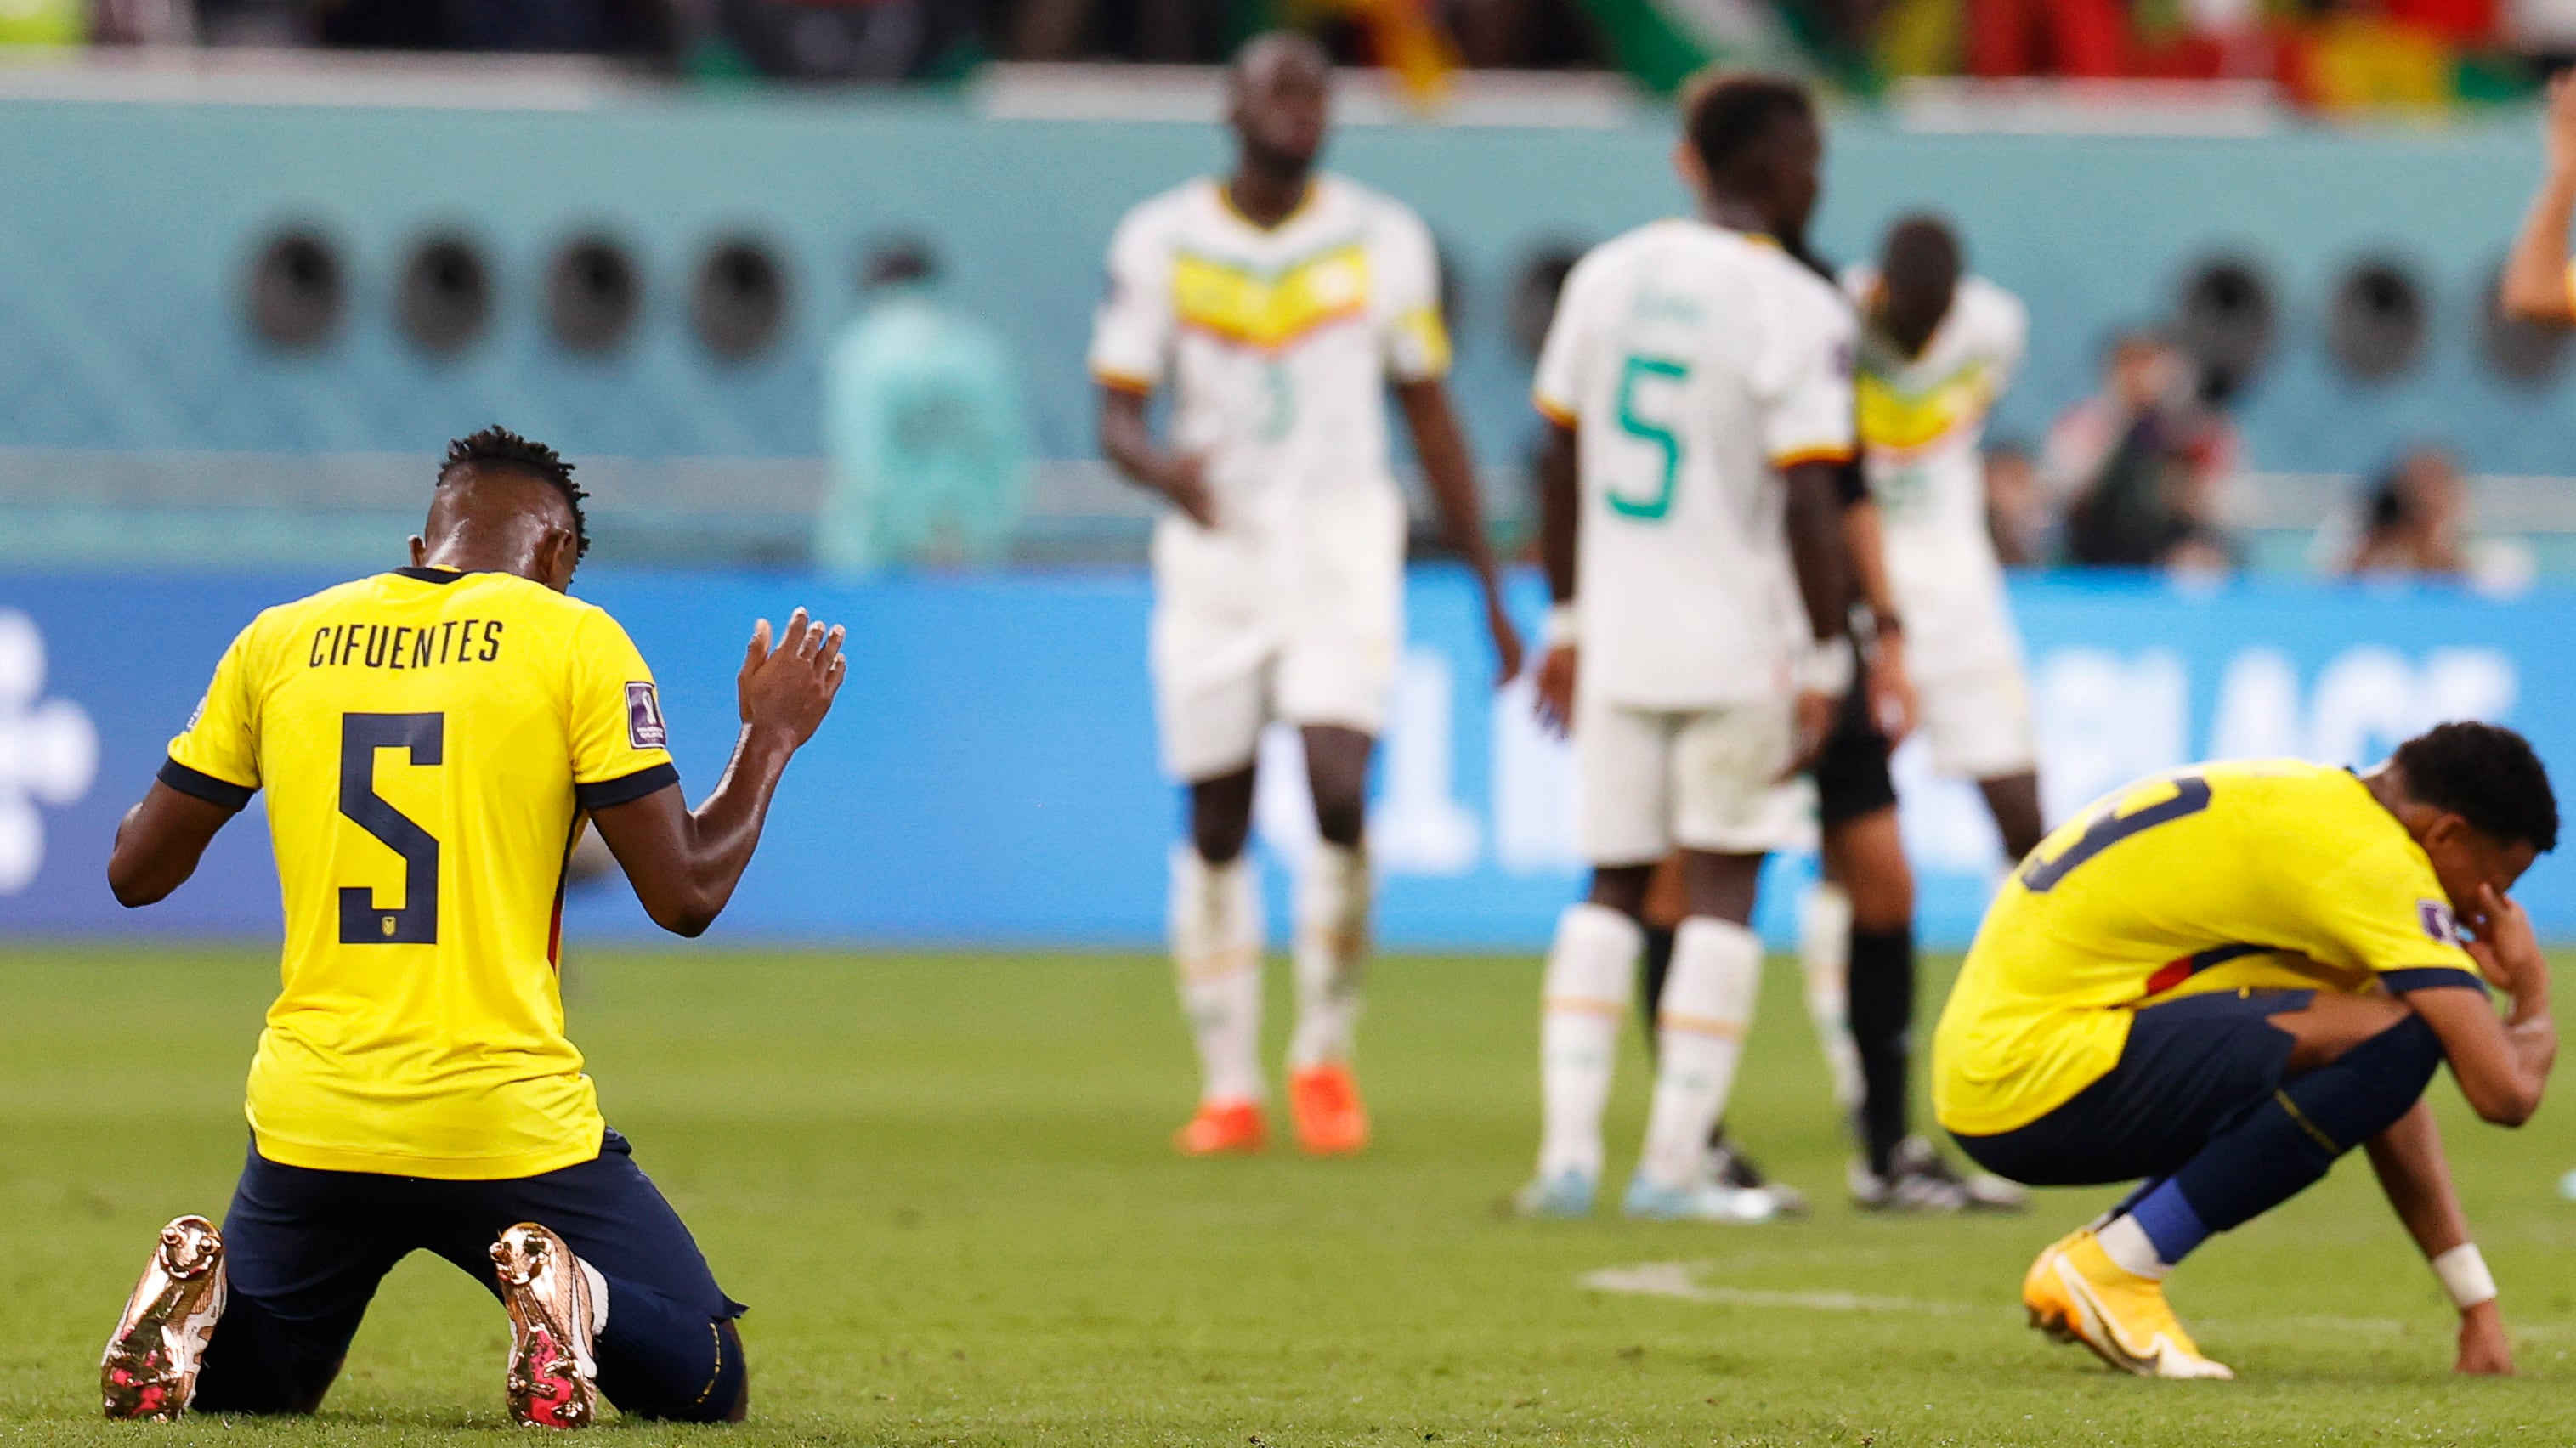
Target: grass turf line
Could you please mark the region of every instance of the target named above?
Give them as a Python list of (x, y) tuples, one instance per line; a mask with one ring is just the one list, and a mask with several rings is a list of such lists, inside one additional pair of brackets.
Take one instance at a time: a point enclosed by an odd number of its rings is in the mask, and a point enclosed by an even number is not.
[[(2518, 1135), (2469, 1123), (2447, 1079), (2435, 1084), (2472, 1220), (2502, 1282), (2524, 1378), (2503, 1384), (2449, 1379), (2451, 1313), (2357, 1159), (2282, 1213), (2211, 1244), (2176, 1276), (2173, 1295), (2205, 1347), (2244, 1375), (2235, 1385), (2139, 1383), (2024, 1329), (2014, 1293), (2029, 1256), (2109, 1194), (2047, 1192), (2029, 1219), (1891, 1220), (1855, 1215), (1841, 1201), (1842, 1143), (1788, 962), (1772, 962), (1735, 1118), (1762, 1158), (1819, 1199), (1811, 1221), (1753, 1228), (1517, 1223), (1499, 1211), (1535, 1148), (1535, 960), (1388, 958), (1374, 970), (1360, 1064), (1381, 1134), (1365, 1159), (1178, 1161), (1166, 1148), (1195, 1080), (1163, 963), (1139, 956), (858, 955), (713, 949), (573, 954), (570, 1012), (612, 1118), (697, 1232), (727, 1289), (749, 1303), (755, 1421), (735, 1431), (608, 1423), (613, 1442), (802, 1443), (1821, 1443), (2561, 1443), (2576, 1435), (2576, 1210), (2553, 1193), (2576, 1148), (2563, 1106)], [(265, 950), (13, 946), (0, 962), (0, 1443), (484, 1443), (500, 1425), (504, 1317), (482, 1290), (441, 1262), (417, 1255), (390, 1277), (319, 1420), (115, 1428), (95, 1422), (95, 1356), (159, 1222), (183, 1210), (220, 1215), (243, 1150), (239, 1085), (275, 969)], [(1640, 1131), (1647, 1076), (1632, 1033), (1611, 1126), (1613, 1200)], [(1602, 1293), (1583, 1277), (1660, 1262), (1700, 1264), (1643, 1275), (1680, 1295)], [(1274, 967), (1270, 1041), (1284, 1042), (1287, 971)]]

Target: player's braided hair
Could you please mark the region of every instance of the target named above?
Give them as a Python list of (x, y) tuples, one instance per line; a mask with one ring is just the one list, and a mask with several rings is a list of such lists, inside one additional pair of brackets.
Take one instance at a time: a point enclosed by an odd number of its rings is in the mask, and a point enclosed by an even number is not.
[(563, 496), (572, 514), (577, 560), (585, 555), (590, 544), (583, 502), (590, 495), (571, 477), (574, 465), (560, 456), (556, 450), (496, 424), (449, 443), (438, 477), (441, 483), (457, 467), (472, 465), (515, 467), (543, 479)]
[(1793, 80), (1765, 74), (1735, 72), (1714, 75), (1696, 84), (1685, 101), (1685, 125), (1689, 139), (1705, 171), (1713, 178), (1726, 176), (1746, 151), (1765, 137), (1779, 120), (1813, 117), (1813, 104), (1803, 87)]
[(2527, 843), (2544, 853), (2554, 850), (2560, 823), (2548, 773), (2525, 737), (2509, 728), (2479, 722), (2448, 722), (2399, 745), (2392, 760), (2403, 773), (2407, 792), (2415, 799), (2461, 816), (2474, 828), (2500, 841)]

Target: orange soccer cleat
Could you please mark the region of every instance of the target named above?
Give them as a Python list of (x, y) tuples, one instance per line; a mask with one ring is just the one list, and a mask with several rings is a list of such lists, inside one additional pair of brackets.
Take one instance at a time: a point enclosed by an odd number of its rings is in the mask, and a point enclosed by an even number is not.
[(1175, 1136), (1175, 1148), (1185, 1155), (1257, 1154), (1265, 1148), (1267, 1131), (1260, 1104), (1252, 1100), (1202, 1102), (1195, 1116)]
[(1329, 1062), (1292, 1073), (1290, 1084), (1292, 1113), (1300, 1147), (1315, 1155), (1344, 1155), (1360, 1153), (1368, 1145), (1370, 1134), (1369, 1119), (1350, 1068), (1346, 1063)]

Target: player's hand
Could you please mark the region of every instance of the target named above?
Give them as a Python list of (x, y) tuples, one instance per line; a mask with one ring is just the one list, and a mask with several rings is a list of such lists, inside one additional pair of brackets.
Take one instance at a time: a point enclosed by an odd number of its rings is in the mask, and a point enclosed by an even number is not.
[(1524, 645), (1519, 633), (1509, 616), (1498, 591), (1489, 589), (1485, 597), (1486, 620), (1497, 658), (1496, 687), (1501, 688), (1519, 676), (1525, 663)]
[(2576, 179), (2576, 71), (2562, 71), (2547, 86), (2543, 140), (2547, 167), (2551, 174), (2564, 179)]
[(1535, 674), (1536, 712), (1544, 727), (1558, 738), (1569, 737), (1572, 728), (1574, 697), (1579, 657), (1577, 648), (1566, 643), (1549, 648), (1542, 656)]
[(766, 618), (756, 623), (737, 682), (741, 722), (753, 728), (783, 732), (793, 747), (802, 747), (818, 729), (846, 676), (847, 659), (841, 652), (846, 632), (840, 624), (827, 627), (811, 620), (801, 606), (793, 614), (772, 648), (772, 626)]
[(1779, 778), (1782, 783), (1811, 768), (1821, 756), (1834, 727), (1842, 702), (1839, 697), (1827, 693), (1805, 692), (1796, 698), (1792, 756)]
[(1918, 718), (1918, 699), (1905, 659), (1902, 634), (1890, 634), (1878, 639), (1873, 645), (1865, 684), (1873, 721), (1890, 745), (1900, 742), (1913, 730)]
[(2462, 1311), (2458, 1339), (2458, 1353), (2453, 1371), (2465, 1375), (2509, 1376), (2515, 1372), (2508, 1341), (2496, 1303), (2493, 1299)]
[(1205, 459), (1195, 456), (1179, 456), (1170, 459), (1157, 483), (1160, 489), (1181, 511), (1200, 527), (1213, 529), (1216, 525), (1213, 495), (1205, 476)]
[(2547, 1005), (2547, 964), (2526, 913), (2517, 902), (2482, 883), (2477, 898), (2464, 923), (2474, 935), (2463, 944), (2489, 983), (2508, 993), (2513, 1003), (2513, 1019), (2520, 1022)]

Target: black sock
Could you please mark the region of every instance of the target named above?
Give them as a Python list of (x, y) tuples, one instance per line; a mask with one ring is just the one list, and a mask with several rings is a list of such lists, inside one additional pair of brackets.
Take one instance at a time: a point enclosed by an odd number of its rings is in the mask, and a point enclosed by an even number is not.
[(1658, 1042), (1657, 1018), (1661, 994), (1670, 969), (1676, 938), (1676, 929), (1648, 924), (1643, 927), (1644, 941), (1641, 1020), (1650, 1057), (1655, 1056)]
[(1847, 975), (1847, 1019), (1861, 1068), (1864, 1091), (1858, 1114), (1864, 1154), (1871, 1170), (1885, 1176), (1893, 1150), (1907, 1136), (1911, 1025), (1914, 993), (1913, 941), (1910, 928), (1881, 932), (1852, 929)]

